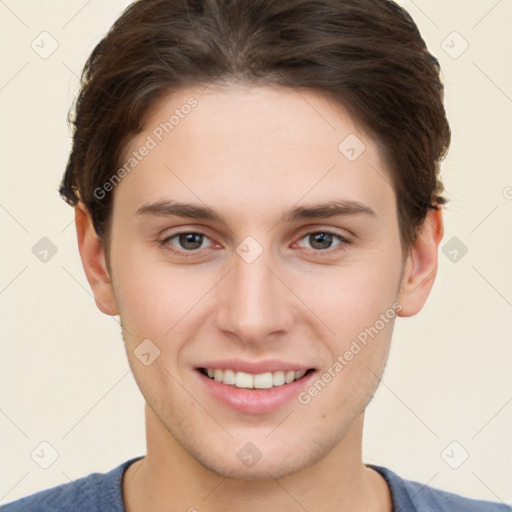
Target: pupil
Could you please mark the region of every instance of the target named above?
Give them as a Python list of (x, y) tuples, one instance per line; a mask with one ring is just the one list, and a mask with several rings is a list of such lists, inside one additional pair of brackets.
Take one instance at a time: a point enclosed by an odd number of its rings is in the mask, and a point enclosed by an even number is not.
[(322, 249), (329, 248), (332, 242), (332, 235), (325, 233), (317, 233), (310, 236), (310, 242), (312, 247), (316, 249)]
[(185, 234), (181, 234), (179, 237), (179, 241), (183, 248), (190, 249), (192, 250), (197, 249), (201, 246), (202, 240), (203, 235), (195, 233), (189, 233)]

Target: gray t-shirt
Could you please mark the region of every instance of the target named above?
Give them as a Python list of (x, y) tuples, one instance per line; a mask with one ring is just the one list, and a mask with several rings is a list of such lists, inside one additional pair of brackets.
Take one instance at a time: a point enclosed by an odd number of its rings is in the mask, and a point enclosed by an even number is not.
[[(0, 507), (1, 512), (125, 512), (122, 494), (122, 476), (127, 467), (141, 457), (129, 460), (106, 474), (95, 473), (72, 482), (39, 492)], [(381, 474), (387, 482), (390, 489), (393, 501), (393, 512), (512, 512), (512, 508), (508, 505), (466, 498), (430, 487), (420, 483), (403, 479), (387, 468), (368, 464), (372, 468)], [(205, 507), (197, 505), (197, 510), (201, 510)]]

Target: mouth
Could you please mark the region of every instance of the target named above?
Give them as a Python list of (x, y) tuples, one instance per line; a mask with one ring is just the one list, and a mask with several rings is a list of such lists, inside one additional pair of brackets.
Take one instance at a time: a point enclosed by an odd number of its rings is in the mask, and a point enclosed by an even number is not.
[(208, 368), (198, 368), (199, 372), (206, 377), (219, 383), (236, 388), (250, 390), (262, 390), (282, 387), (300, 380), (316, 370), (312, 368), (305, 370), (287, 370), (269, 371), (262, 373), (254, 374), (242, 371), (236, 371), (232, 369)]
[(298, 400), (299, 394), (310, 385), (318, 374), (316, 369), (302, 364), (281, 359), (250, 360), (238, 359), (218, 359), (214, 361), (204, 361), (199, 365), (195, 367), (195, 373), (199, 378), (199, 385), (209, 399), (214, 403), (240, 413), (252, 415), (258, 415), (276, 412)]

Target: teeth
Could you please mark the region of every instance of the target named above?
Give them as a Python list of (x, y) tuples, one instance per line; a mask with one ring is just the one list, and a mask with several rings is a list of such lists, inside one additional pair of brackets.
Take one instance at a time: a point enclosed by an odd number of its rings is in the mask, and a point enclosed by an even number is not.
[(272, 387), (273, 385), (273, 377), (271, 372), (267, 372), (262, 374), (258, 374), (254, 376), (254, 388), (259, 389), (268, 389)]
[[(237, 372), (235, 376), (235, 386), (239, 388), (253, 388), (254, 386), (254, 378), (251, 374), (243, 372)], [(222, 372), (222, 369), (218, 371)]]
[(274, 372), (272, 376), (272, 382), (273, 386), (279, 386), (285, 384), (285, 373), (282, 371), (277, 371), (279, 372)]
[(305, 370), (297, 371), (286, 371), (267, 372), (254, 375), (243, 371), (236, 372), (230, 369), (217, 369), (209, 368), (205, 370), (209, 378), (222, 383), (240, 388), (253, 389), (267, 389), (290, 383), (303, 377), (306, 372)]
[(222, 381), (226, 384), (231, 385), (235, 385), (236, 381), (236, 376), (235, 371), (227, 369), (229, 370), (224, 370), (223, 374), (223, 378)]

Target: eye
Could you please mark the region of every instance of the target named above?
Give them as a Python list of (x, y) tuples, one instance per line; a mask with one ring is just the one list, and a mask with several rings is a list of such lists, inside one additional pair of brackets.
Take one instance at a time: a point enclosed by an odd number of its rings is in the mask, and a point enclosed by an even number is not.
[(181, 232), (168, 236), (159, 243), (170, 252), (186, 256), (191, 256), (195, 255), (195, 252), (205, 248), (202, 243), (206, 240), (210, 240), (205, 234), (196, 232)]
[[(162, 247), (169, 252), (184, 257), (192, 257), (197, 256), (202, 250), (214, 245), (211, 239), (203, 233), (197, 232), (179, 232), (166, 237), (159, 242)], [(321, 230), (307, 233), (300, 238), (298, 245), (311, 250), (318, 254), (323, 254), (345, 249), (352, 241), (342, 235), (328, 230)], [(302, 245), (305, 240), (306, 246)]]
[(309, 244), (309, 248), (315, 251), (319, 251), (323, 252), (334, 247), (343, 246), (339, 248), (346, 248), (344, 247), (352, 242), (340, 234), (326, 230), (323, 231), (311, 232), (301, 237), (300, 241), (304, 240)]

